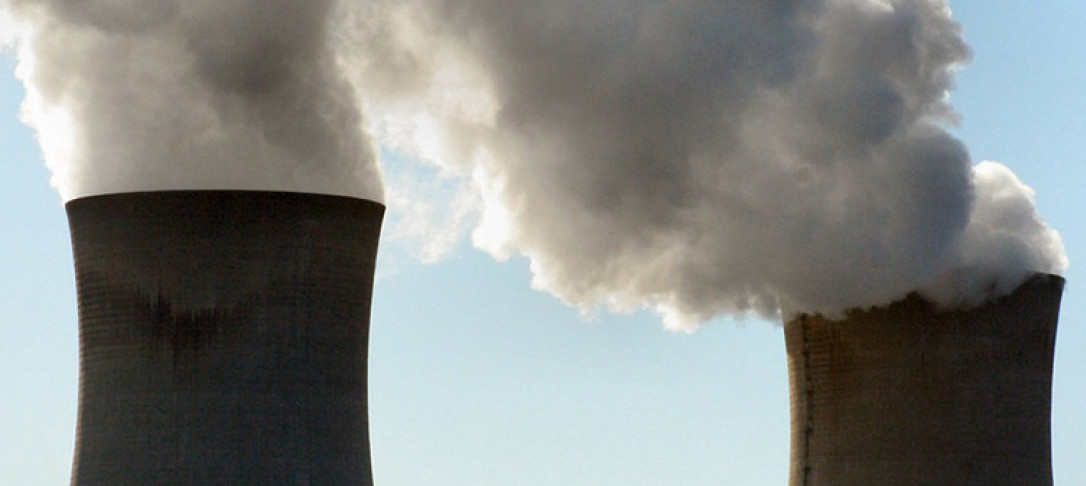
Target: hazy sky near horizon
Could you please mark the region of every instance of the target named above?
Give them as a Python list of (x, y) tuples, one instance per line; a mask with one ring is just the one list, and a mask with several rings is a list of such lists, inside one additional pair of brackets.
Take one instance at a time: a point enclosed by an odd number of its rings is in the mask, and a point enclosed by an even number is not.
[[(739, 323), (720, 319), (690, 336), (663, 332), (658, 317), (644, 311), (620, 316), (602, 312), (587, 320), (548, 295), (531, 290), (528, 264), (518, 256), (500, 264), (460, 239), (445, 258), (429, 265), (416, 262), (417, 247), (395, 238), (385, 238), (375, 293), (370, 368), (372, 443), (377, 485), (635, 485), (786, 484), (788, 462), (788, 403), (783, 340), (779, 324), (752, 319)], [(949, 2), (973, 52), (972, 62), (961, 71), (950, 100), (963, 122), (951, 131), (963, 139), (975, 161), (990, 159), (1005, 163), (1036, 190), (1040, 213), (1061, 233), (1071, 258), (1057, 347), (1053, 426), (1056, 483), (1085, 483), (1086, 422), (1078, 405), (1086, 401), (1084, 309), (1076, 258), (1085, 244), (1079, 213), (1084, 201), (1080, 184), (1086, 179), (1086, 93), (1086, 66), (1077, 48), (1085, 42), (1086, 7), (1072, 1), (987, 3), (971, 0)], [(32, 132), (17, 121), (22, 87), (12, 78), (13, 58), (4, 54), (0, 84), (0, 185), (0, 267), (0, 422), (0, 483), (18, 485), (66, 484), (74, 433), (77, 375), (76, 309), (67, 228), (59, 196), (52, 190)], [(391, 157), (385, 171), (394, 175), (402, 163)], [(390, 217), (407, 209), (390, 200)]]

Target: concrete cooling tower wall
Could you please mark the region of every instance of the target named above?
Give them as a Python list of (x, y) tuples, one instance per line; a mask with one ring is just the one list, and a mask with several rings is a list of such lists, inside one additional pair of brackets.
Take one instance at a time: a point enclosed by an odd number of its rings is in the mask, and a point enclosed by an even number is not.
[(883, 308), (851, 313), (841, 322), (805, 315), (785, 324), (792, 402), (791, 486), (952, 485), (999, 486), (1052, 486), (1050, 412), (1053, 354), (1063, 279), (1056, 276), (1036, 274), (1011, 294), (974, 310), (940, 312), (916, 295)]
[(383, 206), (367, 200), (310, 194), (244, 191), (173, 191), (117, 194), (76, 199), (67, 204), (78, 283), (80, 346), (79, 415), (72, 484), (78, 486), (372, 485), (367, 420), (366, 365), (371, 291)]

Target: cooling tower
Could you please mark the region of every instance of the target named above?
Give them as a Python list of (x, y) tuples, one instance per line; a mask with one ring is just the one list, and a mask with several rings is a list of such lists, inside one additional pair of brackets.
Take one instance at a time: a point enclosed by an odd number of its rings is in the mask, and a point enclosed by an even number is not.
[(801, 315), (785, 325), (792, 403), (791, 486), (952, 485), (1001, 486), (1052, 486), (1050, 417), (1051, 383), (1054, 346), (1063, 279), (1053, 275), (1035, 275), (1009, 295), (972, 310), (941, 312), (916, 295), (882, 308), (848, 314), (844, 320), (836, 321)]
[(366, 363), (371, 290), (383, 205), (369, 201), (337, 196), (255, 191), (170, 191), (117, 194), (76, 199), (67, 204), (78, 284), (80, 344), (79, 416), (72, 482), (76, 486), (217, 485), (372, 485), (367, 418)]

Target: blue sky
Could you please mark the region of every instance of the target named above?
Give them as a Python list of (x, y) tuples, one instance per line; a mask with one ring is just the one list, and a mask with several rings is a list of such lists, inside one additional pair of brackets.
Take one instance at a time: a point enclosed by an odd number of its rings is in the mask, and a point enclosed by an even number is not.
[[(371, 330), (370, 387), (371, 438), (376, 482), (382, 486), (445, 484), (481, 486), (605, 485), (782, 485), (787, 483), (789, 436), (786, 361), (780, 325), (756, 320), (715, 322), (692, 335), (666, 333), (655, 315), (598, 315), (588, 321), (550, 296), (530, 290), (528, 264), (518, 257), (500, 264), (462, 242), (445, 260), (428, 266), (411, 261), (408, 248), (383, 246)], [(1037, 191), (1039, 211), (1061, 232), (1071, 260), (1057, 344), (1053, 404), (1053, 457), (1057, 485), (1086, 484), (1086, 422), (1080, 408), (1086, 400), (1086, 334), (1079, 263), (1086, 240), (1079, 217), (1086, 177), (1086, 66), (1078, 46), (1086, 44), (1086, 6), (1074, 1), (992, 2), (950, 1), (975, 55), (960, 75), (951, 101), (964, 120), (955, 132), (967, 143), (975, 161), (994, 159), (1005, 163)], [(75, 430), (78, 347), (73, 273), (65, 218), (59, 197), (51, 188), (31, 131), (17, 121), (22, 87), (12, 78), (13, 59), (0, 58), (0, 199), (0, 364), (0, 483), (15, 485), (67, 484)]]

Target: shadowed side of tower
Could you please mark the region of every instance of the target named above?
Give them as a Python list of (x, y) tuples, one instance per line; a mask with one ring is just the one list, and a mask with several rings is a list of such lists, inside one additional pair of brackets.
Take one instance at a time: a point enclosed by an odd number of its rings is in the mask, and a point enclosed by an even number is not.
[(257, 191), (169, 191), (118, 194), (77, 199), (67, 203), (78, 285), (80, 332), (80, 389), (78, 425), (72, 484), (78, 486), (103, 485), (372, 485), (367, 422), (366, 365), (371, 291), (383, 206), (371, 201), (337, 196)]
[(970, 311), (937, 311), (930, 303), (915, 295), (886, 307), (849, 314), (844, 320), (834, 321), (815, 316), (801, 316), (785, 324), (792, 403), (791, 486), (950, 485), (1002, 486), (1052, 486), (1050, 415), (1053, 355), (1063, 278), (1038, 273), (1009, 295)]

